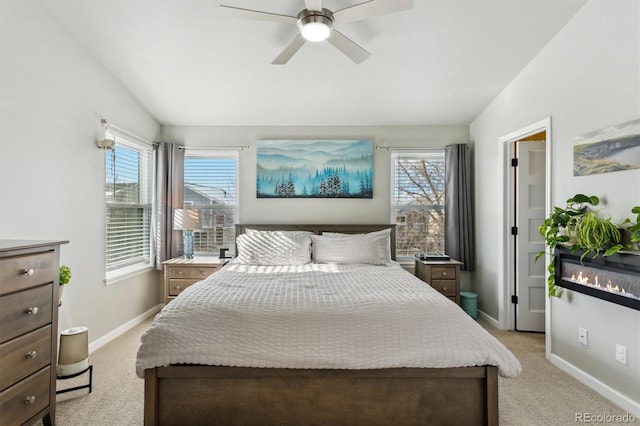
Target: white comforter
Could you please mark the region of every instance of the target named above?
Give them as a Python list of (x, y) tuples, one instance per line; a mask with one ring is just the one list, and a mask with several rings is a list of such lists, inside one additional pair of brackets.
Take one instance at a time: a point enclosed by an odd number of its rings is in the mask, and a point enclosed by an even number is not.
[(208, 278), (188, 288), (157, 315), (151, 327), (144, 333), (137, 357), (136, 372), (139, 377), (144, 377), (144, 369), (180, 363), (251, 367), (361, 369), (408, 367), (453, 367), (491, 365), (498, 366), (501, 376), (514, 377), (522, 370), (514, 355), (455, 304), (396, 264), (389, 266), (314, 264), (295, 266), (257, 266), (230, 264)]

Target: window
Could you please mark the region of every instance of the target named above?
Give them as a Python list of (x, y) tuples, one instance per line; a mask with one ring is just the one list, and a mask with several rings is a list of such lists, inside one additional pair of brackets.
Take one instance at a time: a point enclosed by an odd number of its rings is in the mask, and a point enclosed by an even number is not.
[(121, 135), (108, 132), (107, 136), (116, 142), (114, 149), (105, 152), (106, 183), (105, 188), (106, 212), (106, 272), (111, 272), (135, 265), (148, 265), (150, 261), (151, 184), (151, 170), (152, 146)]
[(229, 248), (233, 253), (235, 245), (235, 223), (237, 223), (237, 184), (238, 152), (187, 149), (185, 153), (184, 172), (184, 208), (199, 209), (202, 229), (194, 231), (194, 251), (196, 255), (218, 254), (220, 248)]
[(392, 183), (391, 200), (391, 223), (397, 224), (396, 239), (396, 255), (400, 261), (404, 257), (410, 257), (418, 253), (444, 253), (444, 205), (445, 183), (445, 167), (444, 150), (418, 150), (412, 151), (405, 150), (401, 151), (392, 151), (391, 158)]

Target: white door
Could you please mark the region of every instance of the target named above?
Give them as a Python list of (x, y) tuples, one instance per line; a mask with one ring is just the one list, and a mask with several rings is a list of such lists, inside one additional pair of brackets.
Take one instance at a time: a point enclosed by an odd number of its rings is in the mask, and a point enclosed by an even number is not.
[(517, 231), (515, 246), (515, 287), (516, 293), (515, 326), (516, 330), (541, 332), (545, 332), (545, 306), (546, 288), (545, 267), (543, 258), (535, 262), (536, 253), (545, 249), (545, 243), (538, 229), (545, 217), (545, 171), (546, 145), (544, 140), (538, 141), (521, 141), (515, 142), (515, 152), (518, 159), (515, 174), (515, 215)]

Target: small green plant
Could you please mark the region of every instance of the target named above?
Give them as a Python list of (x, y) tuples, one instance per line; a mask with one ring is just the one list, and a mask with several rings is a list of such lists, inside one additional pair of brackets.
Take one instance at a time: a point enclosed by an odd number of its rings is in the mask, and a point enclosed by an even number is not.
[[(595, 206), (599, 204), (599, 198), (596, 196), (589, 196), (582, 194), (577, 194), (567, 200), (566, 208), (554, 207), (552, 213), (547, 217), (539, 228), (539, 232), (545, 239), (546, 244), (553, 255), (553, 250), (558, 244), (563, 245), (576, 245), (571, 242), (575, 232), (575, 228), (579, 219), (587, 213), (589, 206)], [(537, 254), (536, 260), (546, 252), (543, 250)]]
[(631, 242), (636, 243), (640, 243), (640, 206), (634, 206), (631, 211), (633, 213), (636, 215), (636, 221), (633, 225), (628, 228), (629, 233)]
[(69, 267), (65, 265), (61, 265), (59, 271), (59, 283), (60, 285), (64, 285), (68, 284), (72, 276), (70, 267)]
[[(577, 243), (572, 241), (576, 231), (578, 220), (587, 213), (589, 206), (594, 206), (598, 205), (600, 200), (597, 196), (589, 196), (582, 194), (577, 194), (567, 200), (565, 207), (554, 207), (552, 213), (547, 217), (539, 228), (539, 233), (543, 236), (550, 255), (552, 255), (557, 245), (570, 247), (573, 252), (580, 248)], [(551, 296), (559, 296), (559, 290), (555, 284), (555, 264), (552, 260), (547, 268), (548, 272), (547, 282), (548, 286), (548, 294)], [(546, 250), (541, 250), (535, 257), (536, 261), (546, 253)]]
[(601, 255), (608, 256), (615, 254), (623, 248), (621, 241), (621, 234), (618, 226), (612, 223), (610, 217), (604, 218), (600, 217), (596, 212), (588, 212), (578, 219), (576, 226), (576, 241), (578, 246), (584, 250), (581, 256), (581, 260), (590, 253), (593, 259)]

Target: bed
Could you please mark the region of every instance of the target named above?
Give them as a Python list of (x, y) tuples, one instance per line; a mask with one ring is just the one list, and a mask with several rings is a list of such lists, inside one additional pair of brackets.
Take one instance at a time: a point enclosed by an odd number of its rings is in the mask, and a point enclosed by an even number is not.
[[(188, 288), (162, 310), (143, 336), (136, 362), (136, 373), (145, 380), (144, 425), (276, 424), (280, 425), (343, 424), (498, 424), (498, 376), (515, 377), (522, 369), (514, 356), (454, 303), (400, 267), (395, 261), (395, 225), (236, 225), (238, 257), (212, 276)], [(306, 261), (301, 253), (308, 251), (313, 262)]]

